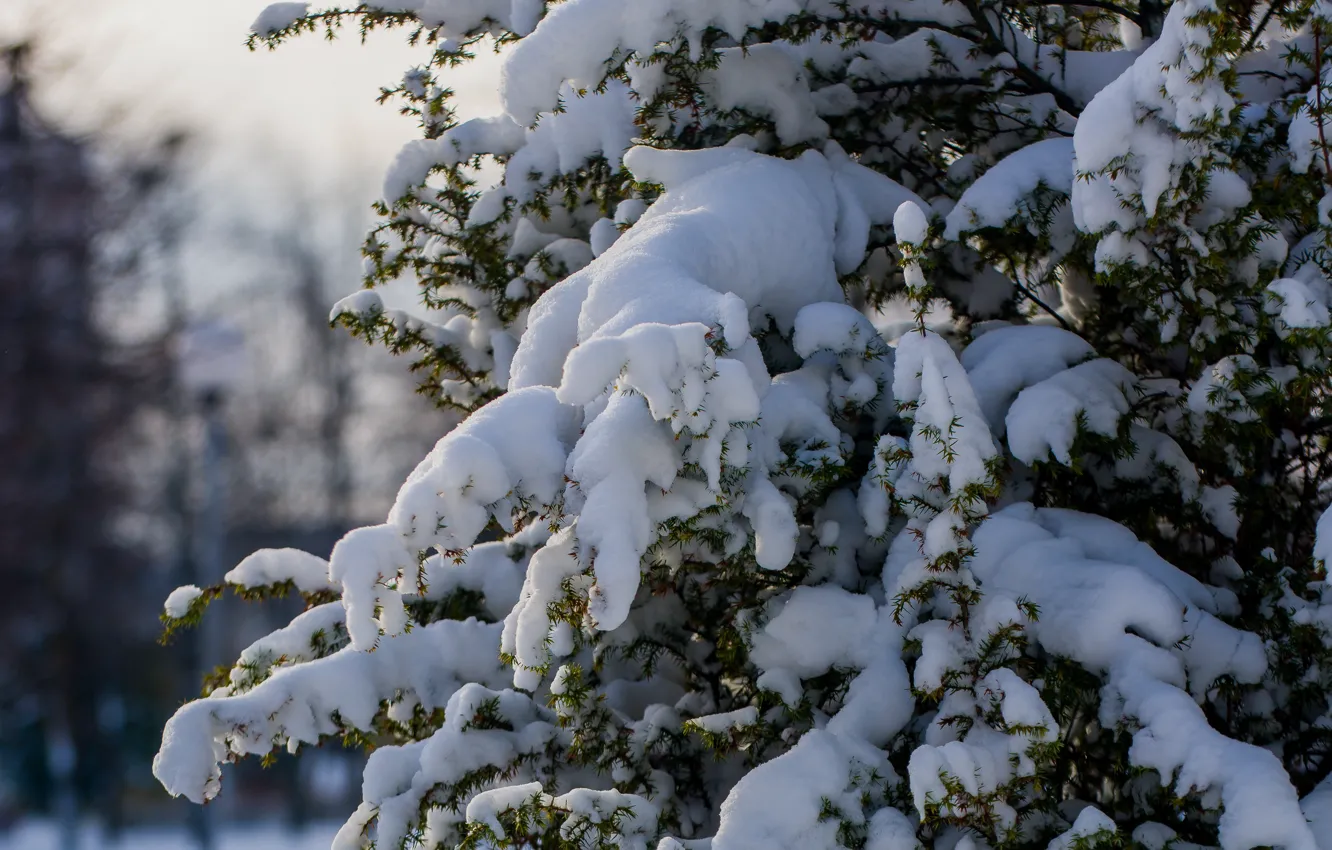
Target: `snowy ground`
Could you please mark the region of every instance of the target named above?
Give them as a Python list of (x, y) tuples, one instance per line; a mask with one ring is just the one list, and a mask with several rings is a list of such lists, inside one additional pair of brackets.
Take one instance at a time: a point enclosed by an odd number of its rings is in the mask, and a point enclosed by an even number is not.
[[(214, 850), (327, 850), (338, 828), (338, 824), (315, 825), (297, 833), (277, 825), (233, 825), (219, 828)], [(182, 829), (167, 827), (146, 827), (129, 830), (116, 842), (108, 842), (93, 825), (83, 830), (77, 850), (190, 850), (195, 846), (187, 832)], [(0, 850), (70, 850), (60, 845), (60, 834), (54, 823), (34, 821), (21, 824), (8, 831), (0, 831)]]

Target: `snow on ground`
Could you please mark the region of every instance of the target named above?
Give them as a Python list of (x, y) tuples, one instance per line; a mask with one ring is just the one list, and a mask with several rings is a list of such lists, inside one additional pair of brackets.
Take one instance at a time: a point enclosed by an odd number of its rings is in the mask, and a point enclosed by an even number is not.
[[(277, 824), (219, 825), (213, 850), (328, 850), (339, 825), (334, 823), (313, 825), (299, 831)], [(112, 841), (103, 836), (95, 824), (83, 826), (77, 850), (189, 850), (196, 846), (188, 831), (181, 826), (139, 827), (126, 830), (118, 840)], [(0, 831), (0, 850), (72, 850), (61, 845), (61, 834), (56, 824), (48, 821), (26, 821), (7, 831)]]

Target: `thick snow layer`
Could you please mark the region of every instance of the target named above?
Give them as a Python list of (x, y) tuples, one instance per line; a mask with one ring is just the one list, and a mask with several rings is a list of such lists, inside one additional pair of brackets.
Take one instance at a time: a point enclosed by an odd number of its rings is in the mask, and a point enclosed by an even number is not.
[(467, 823), (482, 823), (489, 827), (497, 838), (502, 840), (508, 837), (497, 816), (505, 810), (518, 808), (527, 803), (548, 804), (552, 801), (549, 795), (543, 794), (541, 782), (504, 786), (480, 792), (466, 804), (465, 815)]
[(1319, 850), (1332, 846), (1332, 775), (1318, 784), (1301, 802), (1301, 808), (1317, 841)]
[(791, 53), (776, 44), (757, 44), (744, 48), (729, 48), (722, 50), (719, 67), (705, 76), (704, 89), (719, 110), (741, 109), (773, 120), (778, 138), (787, 146), (826, 138), (828, 126), (818, 115), (802, 67)]
[(337, 301), (331, 309), (329, 319), (331, 323), (343, 315), (347, 315), (361, 319), (370, 319), (385, 313), (382, 298), (379, 293), (371, 290), (359, 290)]
[(1204, 370), (1188, 393), (1186, 406), (1197, 415), (1218, 414), (1237, 422), (1253, 421), (1258, 416), (1239, 386), (1244, 383), (1243, 378), (1254, 378), (1263, 372), (1252, 357), (1242, 354), (1223, 358)]
[(311, 660), (316, 657), (316, 638), (322, 638), (326, 645), (333, 645), (337, 628), (345, 626), (346, 613), (343, 605), (333, 602), (311, 608), (294, 618), (288, 626), (276, 630), (256, 641), (242, 651), (230, 675), (230, 693), (238, 693), (253, 687), (262, 676), (267, 675), (275, 664), (291, 665)]
[[(504, 185), (490, 193), (473, 213), (472, 223), (483, 222), (493, 218), (488, 211), (499, 211), (494, 202), (500, 197), (514, 198), (520, 202), (530, 200), (543, 182), (561, 174), (573, 173), (593, 157), (603, 157), (616, 169), (620, 168), (623, 156), (636, 134), (634, 126), (634, 103), (627, 85), (614, 79), (600, 91), (591, 91), (581, 95), (568, 85), (561, 89), (562, 112), (544, 113), (536, 127), (527, 131), (525, 137), (506, 165)], [(510, 126), (515, 126), (510, 118), (500, 117), (492, 120), (506, 129), (500, 142), (511, 145)]]
[(885, 222), (909, 191), (842, 156), (809, 153), (791, 162), (732, 148), (685, 152), (636, 147), (625, 158), (636, 179), (663, 185), (669, 190), (593, 264), (555, 286), (533, 306), (526, 331), (514, 358), (509, 386), (559, 385), (561, 365), (574, 345), (597, 335), (617, 335), (645, 321), (670, 325), (699, 322), (719, 329), (731, 349), (741, 348), (749, 332), (749, 321), (770, 316), (788, 330), (801, 306), (818, 301), (841, 301), (836, 273), (853, 271), (862, 261), (871, 223)]
[(563, 489), (565, 463), (577, 432), (576, 411), (560, 403), (551, 389), (536, 387), (508, 393), (482, 408), (440, 440), (404, 482), (389, 516), (389, 522), (415, 552), (435, 547), (445, 550), (461, 550), (471, 545), (492, 518), (508, 527), (524, 501), (539, 507), (549, 505)]
[(898, 242), (919, 245), (923, 243), (927, 235), (928, 223), (920, 204), (911, 204), (903, 203), (894, 213), (893, 224), (895, 236)]
[(1070, 850), (1080, 841), (1090, 840), (1099, 842), (1118, 832), (1116, 825), (1110, 818), (1093, 806), (1087, 806), (1078, 815), (1072, 827), (1050, 843), (1048, 850)]
[[(455, 691), (445, 707), (445, 725), (427, 739), (400, 746), (384, 746), (373, 753), (366, 768), (363, 789), (364, 802), (343, 827), (333, 844), (334, 850), (358, 850), (363, 846), (359, 837), (368, 818), (377, 816), (377, 841), (385, 846), (396, 847), (407, 835), (420, 810), (424, 796), (436, 785), (457, 783), (469, 773), (491, 765), (507, 764), (518, 756), (540, 752), (560, 734), (553, 713), (535, 703), (529, 696), (510, 690), (496, 690), (472, 682)], [(457, 828), (471, 818), (487, 823), (504, 807), (521, 804), (542, 791), (530, 770), (521, 770), (507, 782), (509, 790), (482, 797), (473, 810), (469, 802), (489, 790), (485, 785), (462, 797), (462, 811), (440, 809), (428, 822), (426, 846), (457, 843)], [(485, 703), (513, 730), (472, 727), (472, 720)]]
[(799, 10), (801, 4), (795, 0), (744, 0), (738, 3), (716, 3), (709, 0), (665, 0), (628, 4), (611, 0), (576, 0), (554, 6), (530, 37), (519, 42), (506, 61), (500, 92), (506, 111), (518, 121), (531, 124), (538, 114), (554, 107), (560, 86), (567, 82), (584, 89), (594, 89), (604, 76), (603, 60), (620, 50), (635, 51), (641, 56), (650, 56), (660, 42), (672, 40), (678, 33), (693, 44), (709, 26), (719, 28), (739, 40), (749, 26), (768, 20), (779, 20)]
[(852, 661), (863, 667), (872, 660), (864, 654), (875, 648), (871, 640), (877, 617), (876, 607), (870, 597), (827, 585), (798, 588), (777, 606), (761, 630), (754, 636), (750, 659), (762, 670), (785, 669), (802, 678), (810, 678), (825, 673), (836, 664)]
[(525, 561), (511, 559), (506, 542), (492, 542), (475, 545), (467, 551), (460, 564), (451, 556), (437, 555), (427, 558), (423, 566), (428, 599), (442, 599), (459, 590), (466, 590), (481, 594), (488, 613), (496, 619), (503, 619), (518, 600), (526, 565)]
[(548, 660), (548, 642), (552, 630), (551, 607), (562, 598), (564, 582), (579, 574), (583, 569), (576, 559), (572, 529), (565, 529), (552, 537), (531, 559), (518, 602), (505, 619), (501, 647), (503, 652), (515, 658), (514, 684), (519, 687), (534, 689), (536, 683), (528, 672), (545, 666)]

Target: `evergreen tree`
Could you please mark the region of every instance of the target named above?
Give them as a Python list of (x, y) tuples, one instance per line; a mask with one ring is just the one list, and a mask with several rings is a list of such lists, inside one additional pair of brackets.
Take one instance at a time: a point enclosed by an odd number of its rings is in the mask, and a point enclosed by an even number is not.
[[(426, 59), (383, 95), (420, 119), (423, 133), (388, 170), (379, 225), (365, 244), (367, 288), (335, 306), (334, 322), (413, 358), (425, 393), (469, 415), (409, 476), (385, 524), (352, 531), (325, 561), (289, 550), (256, 552), (227, 577), (245, 595), (300, 591), (309, 610), (253, 647), (169, 722), (154, 772), (170, 791), (203, 803), (219, 791), (221, 761), (340, 738), (370, 749), (363, 798), (336, 847), (951, 848), (1181, 846), (1332, 848), (1332, 594), (1329, 590), (1332, 390), (1332, 201), (1328, 125), (1332, 9), (1319, 3), (1032, 3), (997, 0), (402, 0), (344, 9), (277, 3), (256, 22), (252, 47), (343, 26), (404, 28)], [(447, 71), (492, 44), (505, 50), (500, 116), (456, 122)], [(183, 588), (168, 601), (168, 626), (188, 625), (223, 588)], [(376, 285), (414, 281), (430, 319), (384, 309)]]

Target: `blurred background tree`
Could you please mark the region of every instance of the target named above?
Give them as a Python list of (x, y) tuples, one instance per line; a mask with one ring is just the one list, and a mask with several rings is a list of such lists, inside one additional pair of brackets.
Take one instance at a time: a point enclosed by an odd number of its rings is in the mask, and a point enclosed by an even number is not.
[(11, 730), (9, 748), (19, 747), (19, 776), (11, 778), (25, 805), (54, 809), (70, 817), (80, 802), (115, 809), (103, 796), (117, 793), (120, 757), (116, 737), (101, 734), (106, 724), (119, 725), (124, 715), (124, 665), (139, 632), (127, 615), (136, 607), (143, 612), (142, 576), (133, 548), (115, 539), (112, 528), (122, 488), (110, 459), (124, 434), (123, 425), (155, 376), (151, 358), (123, 358), (97, 322), (95, 292), (101, 283), (94, 242), (107, 228), (110, 195), (99, 183), (89, 147), (48, 128), (30, 107), (25, 66), (28, 48), (20, 44), (5, 51), (0, 92), (0, 303), (0, 338), (4, 353), (0, 365), (0, 467), (0, 569), (6, 590), (0, 601), (0, 729)]
[[(38, 37), (4, 50), (0, 76), (0, 536), (0, 848), (8, 825), (19, 818), (46, 817), (62, 827), (61, 847), (76, 847), (78, 823), (94, 816), (111, 836), (136, 823), (181, 820), (189, 808), (171, 803), (152, 780), (149, 765), (166, 715), (198, 689), (199, 671), (225, 661), (293, 613), (282, 606), (237, 606), (196, 636), (167, 649), (157, 645), (152, 613), (182, 579), (207, 585), (257, 547), (296, 546), (325, 554), (344, 530), (382, 515), (402, 478), (453, 420), (413, 394), (414, 383), (388, 355), (350, 341), (328, 326), (329, 307), (360, 280), (355, 246), (370, 214), (353, 185), (336, 186), (319, 195), (297, 181), (272, 225), (210, 195), (196, 179), (208, 140), (160, 121), (153, 133), (128, 139), (111, 131), (119, 116), (108, 110), (102, 128), (60, 126), (41, 107), (41, 88), (59, 81), (60, 63), (42, 62), (44, 41)], [(217, 819), (270, 815), (301, 820), (344, 808), (355, 784), (340, 753), (319, 762), (279, 764), (242, 782), (252, 793), (233, 796)], [(240, 336), (246, 354), (226, 393), (201, 393), (182, 379), (181, 352), (204, 315), (218, 318)]]

